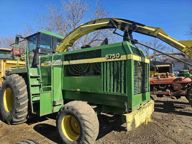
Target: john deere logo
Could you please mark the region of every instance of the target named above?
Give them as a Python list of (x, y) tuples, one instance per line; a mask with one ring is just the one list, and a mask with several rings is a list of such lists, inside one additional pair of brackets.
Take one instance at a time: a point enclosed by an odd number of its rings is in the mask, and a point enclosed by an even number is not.
[(121, 54), (119, 53), (115, 53), (117, 54), (108, 54), (105, 56), (107, 60), (112, 59), (117, 59), (121, 58)]

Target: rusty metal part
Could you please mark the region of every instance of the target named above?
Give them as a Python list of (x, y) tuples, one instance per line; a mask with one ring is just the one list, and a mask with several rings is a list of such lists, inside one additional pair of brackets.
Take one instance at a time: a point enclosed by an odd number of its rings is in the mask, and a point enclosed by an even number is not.
[(157, 95), (161, 95), (161, 96), (165, 95), (169, 96), (173, 96), (177, 98), (180, 98), (182, 96), (187, 96), (187, 91), (188, 87), (192, 84), (192, 79), (190, 78), (181, 77), (177, 77), (172, 75), (160, 75), (156, 76), (150, 78), (151, 91), (152, 89), (151, 93)]
[(171, 76), (165, 77), (155, 76), (157, 77), (151, 77), (150, 80), (150, 84), (153, 85), (169, 84), (184, 84), (191, 83), (192, 81), (190, 78), (180, 77), (179, 78), (175, 76)]

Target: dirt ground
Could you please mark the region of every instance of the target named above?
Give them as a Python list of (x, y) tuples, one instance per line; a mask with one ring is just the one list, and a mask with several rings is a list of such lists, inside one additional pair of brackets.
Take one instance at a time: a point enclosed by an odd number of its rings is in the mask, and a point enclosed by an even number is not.
[[(155, 98), (155, 111), (153, 115), (153, 121), (136, 129), (131, 132), (126, 132), (124, 128), (117, 117), (100, 116), (100, 133), (96, 142), (96, 144), (192, 144), (192, 108), (184, 97), (178, 100), (173, 99), (166, 97), (161, 98)], [(55, 116), (51, 116), (47, 118), (33, 119), (29, 122), (25, 124), (13, 126), (10, 126), (0, 122), (0, 144), (13, 144), (21, 140), (26, 139), (32, 139), (42, 144), (46, 144), (61, 143), (57, 130), (55, 126)]]

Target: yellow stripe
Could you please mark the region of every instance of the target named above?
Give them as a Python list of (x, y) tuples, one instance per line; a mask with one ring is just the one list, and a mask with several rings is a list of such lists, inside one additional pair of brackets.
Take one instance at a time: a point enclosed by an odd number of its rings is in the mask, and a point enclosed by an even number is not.
[(145, 63), (150, 63), (150, 60), (145, 58)]
[(164, 38), (169, 40), (173, 42), (175, 46), (175, 44), (176, 44), (183, 48), (187, 47), (186, 46), (174, 39), (161, 33), (157, 33)]
[(108, 21), (106, 22), (97, 23), (85, 25), (80, 26), (83, 28), (86, 27), (86, 28), (93, 27), (93, 26), (98, 27), (99, 26), (100, 28), (102, 24), (103, 25), (106, 26), (109, 22)]
[(119, 61), (128, 60), (132, 60), (130, 59), (137, 61), (141, 61), (145, 63), (149, 63), (150, 62), (148, 58), (147, 60), (146, 57), (143, 61), (142, 58), (136, 55), (128, 54), (130, 55), (122, 55), (120, 58), (116, 59), (108, 59), (104, 57), (98, 58), (83, 59), (77, 60), (63, 61), (63, 64), (66, 65), (80, 64), (91, 63), (103, 62), (114, 61)]

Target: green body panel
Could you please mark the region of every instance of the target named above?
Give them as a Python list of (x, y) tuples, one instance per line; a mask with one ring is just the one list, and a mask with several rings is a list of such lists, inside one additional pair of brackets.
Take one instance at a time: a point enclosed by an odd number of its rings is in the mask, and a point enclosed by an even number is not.
[(40, 97), (40, 112), (39, 110), (40, 114), (39, 115), (41, 116), (46, 115), (52, 113), (53, 105), (52, 101), (53, 97), (52, 96), (52, 92), (51, 91), (47, 91), (45, 92), (41, 92)]
[[(143, 52), (128, 42), (121, 42), (123, 43), (118, 43), (89, 48), (85, 48), (80, 50), (45, 55), (39, 57), (39, 66), (32, 68), (28, 64), (27, 75), (29, 86), (29, 93), (32, 112), (41, 116), (56, 112), (67, 102), (74, 100), (86, 101), (92, 105), (98, 106), (97, 107), (98, 112), (103, 112), (116, 113), (120, 114), (132, 111), (139, 108), (143, 104), (150, 100), (149, 77), (149, 63), (145, 64), (145, 58)], [(18, 69), (11, 73), (17, 73)], [(135, 58), (129, 56), (133, 54)]]
[[(86, 76), (82, 77), (63, 77), (63, 81), (62, 79), (63, 83), (64, 81), (62, 89), (65, 90), (71, 91), (88, 92), (92, 92), (96, 93), (101, 91), (102, 87), (101, 82), (102, 84), (102, 80), (100, 76)], [(84, 83), (84, 85), (81, 84)]]
[[(65, 99), (72, 100), (77, 100), (88, 101), (90, 104), (95, 105), (99, 104), (103, 106), (104, 106), (108, 107), (107, 106), (116, 108), (120, 108), (119, 109), (120, 112), (124, 112), (123, 108), (124, 108), (125, 105), (123, 104), (127, 101), (127, 97), (126, 96), (116, 95), (112, 95), (101, 93), (96, 93), (82, 92), (78, 92), (68, 91), (64, 90), (63, 93)], [(112, 111), (107, 111), (110, 112), (114, 112)], [(102, 106), (101, 108), (103, 109)]]
[[(127, 111), (131, 111), (138, 108), (143, 103), (147, 102), (150, 98), (149, 88), (149, 84), (150, 83), (146, 82), (148, 89), (145, 93), (138, 94), (134, 94), (134, 60), (129, 60), (121, 62), (102, 62), (101, 65), (102, 72), (101, 75), (93, 76), (68, 76), (64, 74), (62, 80), (62, 87), (64, 100), (80, 100), (87, 101), (90, 103), (101, 106), (101, 109), (111, 112), (122, 113)], [(137, 55), (139, 54), (142, 58), (144, 56), (143, 52), (137, 49), (133, 47), (129, 42), (125, 42), (123, 43), (119, 43), (92, 48), (76, 51), (63, 53), (64, 59), (67, 54), (73, 54), (78, 53), (79, 55), (84, 54), (83, 52), (95, 51), (96, 50), (101, 50), (101, 57), (105, 57), (108, 54), (120, 53), (122, 55), (134, 54)], [(112, 76), (115, 72), (119, 70), (119, 68), (113, 66), (122, 63), (126, 66), (122, 69), (127, 72), (124, 75), (125, 80), (120, 77), (116, 78)], [(123, 94), (123, 90), (114, 89), (120, 85), (126, 85), (125, 89)], [(64, 65), (63, 67), (65, 72), (66, 65)], [(119, 81), (124, 81), (120, 83)], [(106, 71), (110, 69), (110, 71)]]
[(130, 110), (134, 105), (134, 101), (133, 103), (134, 97), (133, 99), (134, 95), (134, 91), (133, 87), (134, 83), (134, 68), (133, 66), (134, 64), (132, 60), (126, 62), (128, 67), (126, 67), (126, 70), (130, 72), (127, 74), (126, 81), (130, 82), (129, 83), (126, 88), (127, 93), (128, 91), (127, 95), (128, 107)]
[(179, 72), (178, 76), (183, 77), (187, 77), (191, 78), (192, 77), (192, 73), (188, 70), (183, 70)]
[(53, 90), (53, 97), (52, 101), (53, 107), (53, 111), (51, 112), (58, 112), (63, 105), (64, 103), (64, 101), (62, 93), (61, 85), (62, 83), (61, 84), (62, 78), (62, 68), (61, 66), (59, 67), (53, 67), (52, 82), (53, 80), (52, 84)]

